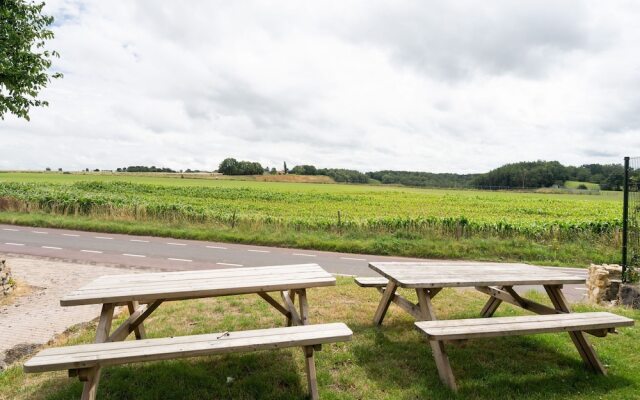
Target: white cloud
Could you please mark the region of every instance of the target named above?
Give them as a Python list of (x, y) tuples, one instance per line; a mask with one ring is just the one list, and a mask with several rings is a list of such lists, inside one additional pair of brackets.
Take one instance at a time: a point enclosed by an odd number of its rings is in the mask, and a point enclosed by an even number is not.
[(225, 156), (256, 160), (270, 166), (301, 163), (366, 170), (403, 169), (442, 172), (481, 172), (511, 161), (554, 158), (565, 163), (618, 162), (624, 154), (640, 152), (640, 57), (636, 49), (640, 38), (640, 6), (635, 2), (562, 1), (454, 1), (450, 2), (390, 1), (267, 2), (255, 1), (219, 2), (100, 1), (54, 0), (46, 7), (56, 18), (56, 38), (50, 45), (62, 54), (55, 67), (65, 73), (65, 79), (52, 82), (43, 94), (52, 106), (32, 111), (31, 123), (10, 117), (0, 123), (0, 146), (6, 150), (0, 158), (0, 168), (112, 168), (134, 164), (150, 164), (181, 168), (213, 169)]

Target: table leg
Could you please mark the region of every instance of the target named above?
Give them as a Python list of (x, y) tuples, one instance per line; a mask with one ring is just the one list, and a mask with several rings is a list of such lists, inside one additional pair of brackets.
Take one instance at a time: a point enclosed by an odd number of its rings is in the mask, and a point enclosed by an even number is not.
[(309, 320), (308, 301), (305, 288), (298, 291), (299, 303), (300, 317), (300, 321), (301, 325), (307, 325), (309, 324)]
[[(115, 304), (103, 304), (100, 318), (97, 329), (95, 343), (102, 343), (107, 341), (111, 328), (115, 306)], [(87, 375), (87, 379), (84, 384), (83, 391), (81, 398), (83, 400), (95, 400), (100, 377), (100, 367), (96, 366), (89, 371)]]
[[(576, 332), (569, 332), (569, 334), (580, 355), (585, 363), (594, 371), (599, 374), (606, 375), (606, 370), (600, 361), (595, 351), (587, 339), (586, 334), (581, 331)], [(550, 285), (544, 285), (545, 289), (550, 298), (552, 303), (556, 309), (565, 313), (571, 313), (568, 303), (561, 290), (558, 286)]]
[[(451, 366), (444, 345), (444, 341), (430, 340), (430, 344), (441, 381), (451, 389), (451, 390), (456, 391), (457, 387)], [(432, 296), (428, 289), (423, 289), (417, 288), (416, 292), (422, 318), (427, 321), (432, 321), (436, 320), (435, 310), (431, 301)]]
[(301, 323), (300, 317), (291, 298), (290, 293), (292, 291), (281, 291), (281, 296), (285, 307), (288, 311), (287, 320), (287, 326), (300, 325)]
[(382, 295), (381, 300), (374, 316), (374, 323), (377, 325), (381, 325), (385, 316), (389, 306), (395, 294), (397, 287), (396, 283), (390, 279)]
[[(140, 323), (134, 330), (135, 336), (137, 340), (143, 339), (146, 338), (146, 332), (143, 323)], [(132, 301), (127, 303), (128, 308), (130, 316), (131, 314), (132, 316), (139, 307), (139, 302), (137, 301)]]

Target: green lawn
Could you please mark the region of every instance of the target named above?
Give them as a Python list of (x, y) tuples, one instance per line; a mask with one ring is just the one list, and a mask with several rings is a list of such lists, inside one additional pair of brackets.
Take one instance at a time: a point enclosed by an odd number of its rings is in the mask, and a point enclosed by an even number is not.
[(567, 188), (573, 189), (577, 189), (579, 185), (583, 185), (587, 187), (587, 189), (592, 190), (598, 190), (600, 189), (600, 185), (595, 183), (586, 182), (574, 181), (565, 181), (564, 186)]
[[(374, 327), (371, 321), (379, 299), (377, 290), (357, 288), (349, 278), (339, 278), (337, 287), (309, 290), (312, 323), (343, 321), (354, 331), (353, 342), (323, 346), (316, 359), (321, 398), (328, 399), (554, 399), (637, 399), (640, 388), (640, 327), (622, 328), (619, 334), (601, 338), (590, 337), (609, 373), (606, 378), (587, 371), (567, 334), (559, 334), (498, 338), (470, 341), (462, 347), (448, 346), (451, 361), (460, 389), (456, 397), (440, 383), (429, 346), (415, 329), (409, 316), (392, 305), (382, 328)], [(299, 349), (282, 350), (137, 364), (104, 369), (100, 385), (99, 399), (302, 399), (307, 392), (302, 353)], [(148, 320), (147, 331), (150, 337), (161, 337), (282, 326), (284, 322), (281, 316), (256, 295), (166, 303)], [(81, 384), (64, 373), (23, 374), (19, 364), (0, 374), (0, 400), (45, 399), (56, 400), (80, 398)], [(447, 289), (434, 300), (440, 318), (476, 317), (487, 297), (476, 292)], [(90, 327), (76, 329), (55, 345), (64, 345), (91, 342), (95, 331), (95, 322)], [(640, 312), (619, 308), (606, 309), (640, 321)], [(496, 315), (518, 315), (523, 311), (503, 304)], [(577, 305), (576, 311), (602, 310), (598, 307)], [(533, 299), (549, 304), (541, 296), (533, 294)], [(234, 380), (227, 384), (227, 376)]]
[(523, 261), (541, 264), (585, 266), (592, 262), (615, 263), (619, 258), (621, 199), (618, 193), (607, 192), (597, 195), (555, 194), (406, 188), (376, 185), (323, 184), (268, 182), (222, 179), (181, 179), (175, 177), (116, 174), (0, 173), (0, 222), (29, 225), (214, 240), (339, 251), (423, 257), (513, 261)]

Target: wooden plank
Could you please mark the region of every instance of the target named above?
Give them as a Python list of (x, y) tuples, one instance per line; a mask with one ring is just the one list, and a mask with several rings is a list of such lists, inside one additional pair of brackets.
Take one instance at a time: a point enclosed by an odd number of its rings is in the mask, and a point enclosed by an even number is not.
[(634, 320), (608, 313), (594, 312), (595, 313), (559, 314), (553, 314), (529, 316), (486, 318), (421, 322), (417, 322), (416, 326), (430, 339), (439, 340), (456, 340), (477, 338), (534, 334), (571, 331), (582, 331), (588, 329), (603, 329), (621, 326), (633, 326)]
[(271, 305), (278, 311), (285, 316), (285, 317), (290, 318), (291, 314), (289, 311), (274, 299), (267, 293), (263, 292), (258, 292), (258, 295), (266, 301)]
[(307, 300), (307, 297), (306, 292), (304, 289), (297, 292), (300, 300), (299, 299), (300, 321), (302, 325), (308, 325), (309, 323), (308, 298)]
[(181, 300), (205, 297), (211, 297), (233, 295), (248, 294), (260, 292), (271, 292), (287, 290), (328, 286), (335, 286), (335, 278), (330, 278), (308, 279), (284, 283), (280, 280), (271, 280), (256, 286), (239, 282), (230, 287), (225, 285), (221, 285), (213, 287), (205, 285), (190, 287), (165, 289), (141, 290), (134, 290), (108, 294), (109, 295), (97, 295), (88, 293), (81, 296), (66, 296), (59, 302), (63, 306), (70, 306), (92, 304), (98, 304), (108, 302), (121, 303), (136, 300), (140, 302), (149, 302), (161, 298), (167, 300)]
[[(392, 298), (392, 302), (399, 306), (402, 309), (420, 321), (420, 311), (419, 307), (407, 299), (396, 293)], [(377, 287), (377, 288), (382, 295), (384, 293), (384, 289)]]
[(343, 323), (332, 323), (330, 324), (306, 325), (247, 331), (218, 333), (201, 335), (154, 339), (71, 346), (43, 350), (24, 364), (24, 371), (29, 372), (38, 372), (58, 370), (91, 368), (98, 364), (102, 366), (139, 362), (238, 352), (242, 352), (300, 346), (301, 347), (350, 340), (353, 332)]
[(301, 325), (301, 320), (299, 315), (296, 310), (295, 306), (288, 291), (282, 291), (281, 296), (285, 305), (285, 308), (287, 308), (290, 314), (287, 320), (287, 326), (296, 325)]
[(539, 284), (554, 284), (585, 283), (585, 278), (550, 269), (521, 264), (469, 263), (464, 262), (460, 263), (408, 262), (399, 263), (375, 262), (369, 264), (370, 268), (388, 278), (397, 281), (398, 286), (407, 288), (434, 287), (494, 286), (532, 285)]
[[(115, 307), (115, 304), (103, 304), (99, 321), (96, 331), (95, 343), (102, 343), (108, 340), (109, 335), (111, 328)], [(95, 400), (97, 393), (101, 373), (100, 369), (100, 365), (94, 365), (87, 371), (84, 377), (85, 381), (83, 387), (83, 391), (81, 395), (81, 400)]]
[[(143, 323), (141, 321), (134, 329), (134, 331), (136, 339), (142, 339), (146, 338), (146, 334)], [(133, 315), (140, 306), (139, 302), (135, 301), (131, 301), (133, 302), (128, 302), (127, 305), (130, 316)]]
[(377, 325), (381, 325), (394, 295), (397, 287), (394, 281), (390, 280), (389, 281), (383, 293), (379, 304), (374, 317), (374, 323)]
[(353, 279), (357, 285), (361, 287), (377, 287), (381, 288), (385, 287), (388, 283), (388, 279), (383, 277), (357, 277)]

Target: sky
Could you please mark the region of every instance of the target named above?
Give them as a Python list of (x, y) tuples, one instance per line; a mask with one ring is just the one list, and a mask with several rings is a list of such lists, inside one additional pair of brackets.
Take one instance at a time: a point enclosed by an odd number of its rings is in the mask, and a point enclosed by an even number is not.
[(10, 116), (0, 121), (0, 169), (113, 169), (134, 164), (212, 170), (226, 157), (257, 161), (268, 167), (303, 164), (370, 171), (385, 169), (467, 173), (488, 171), (505, 163), (529, 160), (558, 160), (565, 164), (620, 163), (623, 156), (640, 154), (640, 1), (519, 0), (451, 1), (252, 1), (48, 0), (45, 11), (55, 17), (55, 38), (48, 46), (62, 54), (51, 69), (65, 73), (63, 79), (52, 81), (41, 95), (51, 106), (32, 110), (30, 122)]

